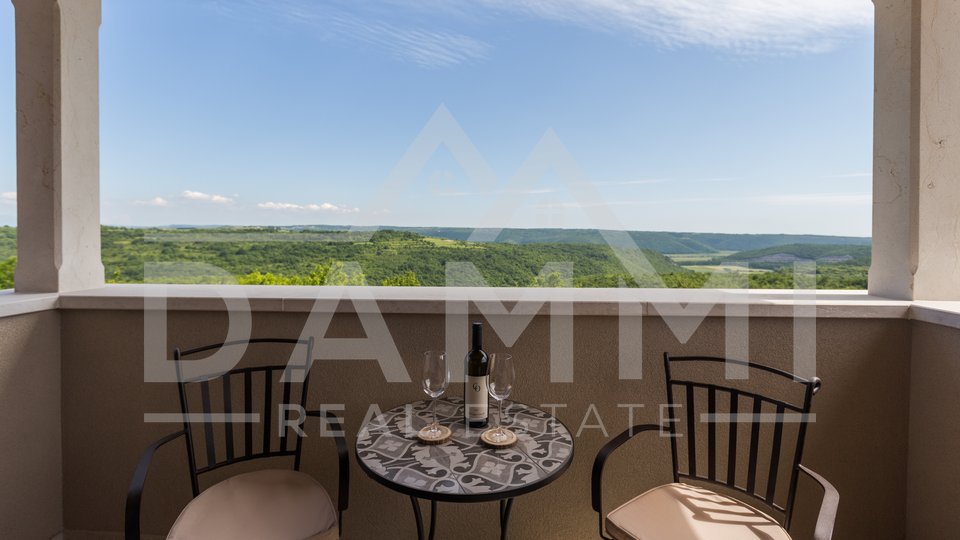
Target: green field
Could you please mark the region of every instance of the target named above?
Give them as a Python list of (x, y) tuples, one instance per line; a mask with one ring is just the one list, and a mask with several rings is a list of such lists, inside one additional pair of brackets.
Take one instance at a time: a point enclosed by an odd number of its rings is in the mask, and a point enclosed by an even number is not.
[(682, 266), (688, 270), (701, 272), (722, 273), (734, 273), (738, 274), (743, 273), (747, 274), (764, 273), (772, 270), (757, 268), (752, 268), (747, 266), (735, 264), (724, 264), (722, 265), (688, 265)]
[[(404, 230), (359, 231), (327, 230), (313, 227), (131, 228), (103, 226), (102, 231), (102, 258), (108, 283), (212, 283), (329, 285), (443, 286), (447, 283), (523, 287), (653, 287), (794, 288), (793, 260), (809, 256), (818, 259), (817, 287), (836, 289), (865, 289), (870, 247), (856, 244), (791, 244), (741, 252), (730, 250), (695, 251), (665, 255), (655, 249), (615, 248), (596, 242), (533, 242), (532, 232), (523, 237), (526, 241), (472, 242), (455, 238), (424, 235)], [(0, 226), (0, 288), (11, 288), (15, 263), (16, 229)], [(566, 264), (572, 275), (563, 267), (548, 268), (548, 264)], [(728, 244), (737, 243), (727, 234), (721, 239)], [(657, 235), (682, 233), (649, 233)]]
[(667, 257), (687, 270), (698, 272), (704, 272), (726, 274), (752, 274), (768, 272), (768, 269), (756, 268), (752, 268), (744, 264), (732, 263), (725, 263), (715, 264), (727, 257), (735, 255), (736, 251), (724, 251), (704, 253), (696, 253), (666, 254)]
[(716, 251), (700, 253), (670, 253), (665, 255), (673, 261), (680, 265), (688, 264), (705, 263), (713, 260), (719, 257), (723, 257), (735, 254), (737, 251)]

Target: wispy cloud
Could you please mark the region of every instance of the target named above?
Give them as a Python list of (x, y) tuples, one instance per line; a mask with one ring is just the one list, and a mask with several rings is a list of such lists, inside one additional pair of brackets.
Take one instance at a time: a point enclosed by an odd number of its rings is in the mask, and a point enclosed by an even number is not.
[(643, 40), (655, 42), (667, 47), (704, 46), (742, 53), (816, 53), (831, 50), (855, 33), (870, 29), (873, 22), (873, 5), (865, 0), (556, 0), (479, 0), (483, 5), (500, 10), (523, 13), (531, 16), (615, 32), (628, 32)]
[(13, 191), (14, 192), (4, 192), (0, 193), (0, 202), (8, 204), (15, 204), (17, 200), (17, 192)]
[(712, 183), (731, 182), (739, 179), (735, 177), (714, 177), (712, 178), (704, 178), (693, 180), (695, 182), (707, 182)]
[(533, 207), (548, 209), (569, 209), (626, 206), (663, 205), (675, 204), (747, 202), (751, 204), (783, 206), (858, 206), (872, 204), (872, 194), (864, 192), (848, 193), (787, 194), (779, 195), (770, 195), (735, 197), (696, 197), (665, 199), (645, 199), (605, 201), (601, 200), (556, 202), (539, 204)]
[(135, 205), (145, 206), (162, 207), (167, 207), (169, 204), (169, 200), (159, 196), (158, 196), (148, 200), (140, 200), (134, 201)]
[(444, 68), (483, 59), (492, 55), (493, 46), (483, 39), (464, 33), (464, 27), (481, 31), (493, 21), (525, 17), (574, 25), (672, 48), (701, 46), (742, 54), (820, 53), (831, 50), (857, 33), (869, 30), (873, 22), (873, 5), (865, 0), (463, 0), (376, 0), (348, 3), (315, 2), (310, 0), (218, 0), (215, 4), (221, 13), (254, 21), (258, 24), (269, 21), (301, 25), (321, 40), (361, 44), (383, 51), (401, 60), (429, 68)]
[(278, 211), (301, 212), (318, 212), (341, 213), (354, 213), (359, 212), (359, 208), (334, 205), (329, 203), (300, 205), (300, 204), (277, 202), (268, 202), (258, 203), (257, 206), (262, 209)]
[(237, 16), (249, 15), (251, 11), (258, 17), (280, 17), (286, 21), (305, 26), (315, 33), (320, 39), (359, 43), (382, 50), (399, 59), (429, 68), (438, 68), (452, 66), (488, 57), (491, 46), (483, 41), (455, 31), (439, 28), (436, 23), (426, 24), (421, 21), (405, 21), (395, 9), (377, 9), (390, 6), (388, 2), (353, 3), (350, 11), (329, 4), (307, 0), (248, 0), (242, 3), (232, 3), (222, 10)]
[(184, 198), (189, 200), (210, 202), (218, 204), (231, 204), (235, 201), (233, 198), (216, 194), (210, 194), (198, 191), (184, 190), (181, 195)]
[(655, 184), (668, 182), (670, 180), (663, 178), (652, 178), (650, 179), (640, 179), (617, 181), (596, 181), (588, 183), (594, 186), (613, 186), (632, 185)]
[(440, 196), (450, 196), (454, 197), (471, 196), (489, 196), (501, 194), (508, 194), (525, 196), (526, 195), (537, 195), (555, 193), (560, 191), (554, 188), (530, 188), (528, 189), (501, 189), (481, 191), (447, 191), (439, 190), (435, 193)]

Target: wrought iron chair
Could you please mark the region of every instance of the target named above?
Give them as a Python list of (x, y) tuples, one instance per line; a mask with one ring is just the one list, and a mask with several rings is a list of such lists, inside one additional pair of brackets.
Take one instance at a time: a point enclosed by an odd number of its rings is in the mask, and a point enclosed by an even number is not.
[[(331, 412), (305, 411), (306, 417), (320, 417), (329, 424), (335, 439), (339, 469), (338, 494), (336, 508), (323, 487), (312, 477), (300, 471), (303, 433), (299, 427), (300, 412), (305, 410), (313, 345), (313, 338), (307, 340), (285, 339), (254, 339), (213, 344), (187, 350), (175, 349), (180, 406), (183, 416), (183, 427), (148, 446), (140, 458), (128, 491), (125, 514), (125, 539), (140, 539), (140, 502), (149, 467), (154, 454), (161, 446), (182, 437), (185, 442), (193, 498), (183, 510), (167, 536), (173, 539), (254, 539), (279, 538), (329, 540), (338, 538), (341, 533), (343, 512), (347, 509), (349, 490), (349, 457), (338, 417)], [(304, 365), (282, 364), (238, 368), (222, 373), (189, 379), (182, 376), (181, 360), (198, 359), (203, 353), (229, 351), (239, 357), (250, 344), (282, 345), (288, 350), (305, 349)], [(266, 469), (234, 475), (200, 491), (199, 477), (221, 468), (255, 459), (292, 457), (292, 469)], [(234, 415), (242, 403), (242, 412)], [(303, 377), (294, 376), (299, 370)]]
[[(839, 498), (836, 490), (826, 479), (800, 464), (813, 395), (819, 391), (822, 382), (817, 378), (805, 379), (775, 368), (759, 364), (706, 356), (672, 356), (664, 353), (668, 405), (671, 411), (665, 426), (646, 424), (631, 427), (608, 442), (596, 456), (592, 473), (592, 507), (599, 515), (600, 538), (629, 539), (657, 539), (678, 540), (751, 538), (789, 539), (799, 472), (817, 481), (824, 491), (814, 535), (815, 540), (829, 540), (832, 536)], [(670, 437), (674, 483), (654, 488), (636, 497), (605, 515), (602, 503), (602, 480), (605, 463), (612, 453), (635, 435), (646, 432), (656, 432)], [(758, 378), (783, 386), (784, 393), (799, 394), (798, 399), (779, 399), (751, 392), (742, 387)], [(738, 366), (750, 375), (746, 381), (728, 380), (721, 384), (710, 383), (709, 372), (729, 365)], [(683, 482), (722, 486), (741, 495), (736, 499), (708, 489)], [(778, 520), (738, 498), (759, 502), (761, 507), (783, 518)], [(680, 378), (673, 378), (672, 367), (685, 372)]]

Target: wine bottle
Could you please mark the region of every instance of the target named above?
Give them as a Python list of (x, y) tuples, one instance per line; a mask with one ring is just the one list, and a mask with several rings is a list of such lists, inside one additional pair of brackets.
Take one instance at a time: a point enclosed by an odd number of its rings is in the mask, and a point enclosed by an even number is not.
[(482, 349), (482, 324), (476, 321), (472, 325), (472, 347), (465, 357), (466, 367), (466, 376), (464, 392), (464, 407), (465, 423), (471, 428), (481, 428), (486, 426), (488, 422), (488, 359), (487, 355)]

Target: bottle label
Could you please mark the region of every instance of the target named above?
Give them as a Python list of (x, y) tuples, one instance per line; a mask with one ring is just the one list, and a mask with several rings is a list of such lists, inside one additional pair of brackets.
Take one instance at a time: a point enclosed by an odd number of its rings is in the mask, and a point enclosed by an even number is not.
[(488, 415), (488, 407), (487, 376), (468, 376), (465, 391), (465, 397), (466, 417), (468, 421), (477, 421), (486, 420)]

